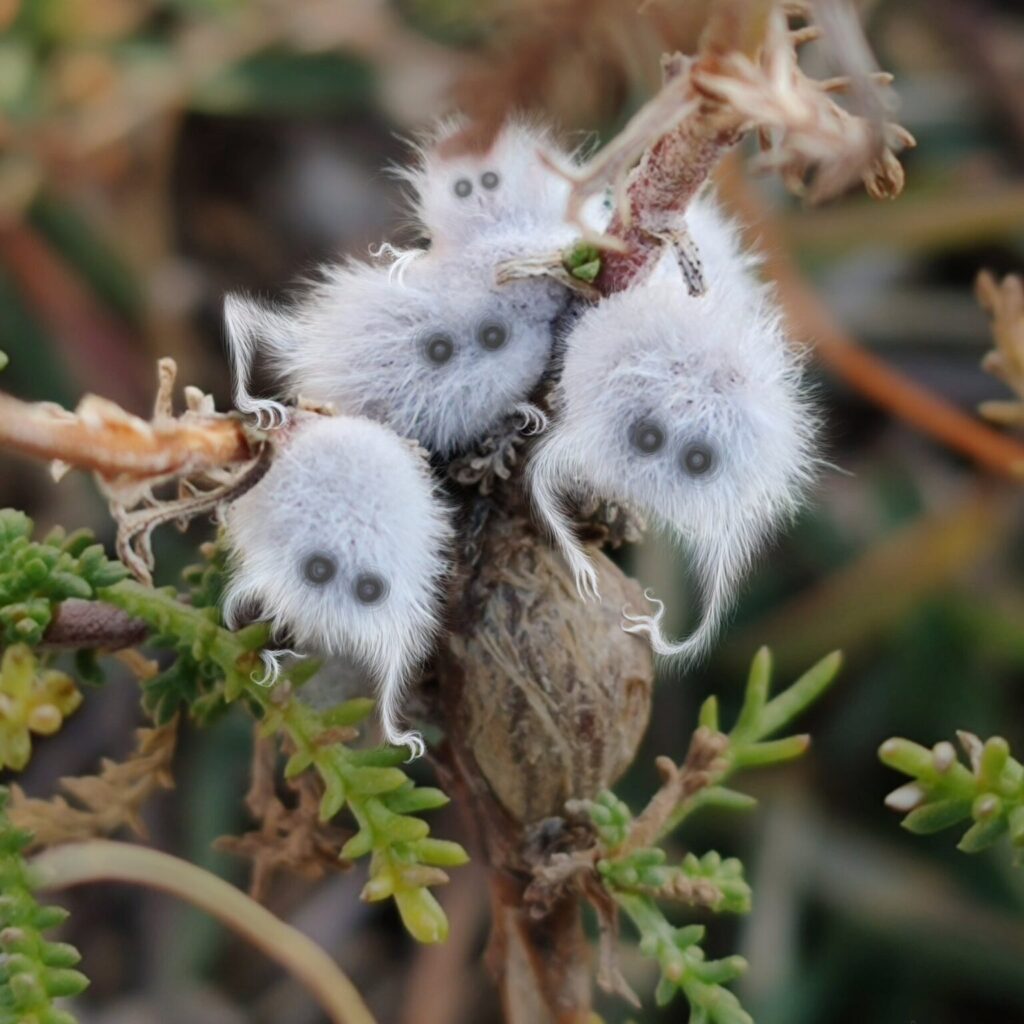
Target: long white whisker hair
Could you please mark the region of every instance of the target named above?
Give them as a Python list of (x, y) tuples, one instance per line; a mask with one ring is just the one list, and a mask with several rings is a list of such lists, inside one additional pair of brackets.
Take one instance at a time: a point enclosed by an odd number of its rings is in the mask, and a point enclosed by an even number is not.
[(408, 676), (407, 658), (400, 654), (388, 656), (383, 665), (377, 667), (378, 684), (377, 689), (377, 699), (378, 715), (384, 737), (390, 745), (408, 747), (410, 752), (409, 762), (423, 755), (426, 748), (420, 732), (403, 728), (401, 721), (401, 707)]
[(274, 400), (254, 398), (249, 390), (257, 352), (262, 348), (278, 353), (289, 349), (294, 345), (293, 323), (286, 314), (254, 300), (237, 294), (228, 294), (224, 301), (224, 319), (228, 351), (233, 381), (233, 401), (239, 412), (255, 416), (259, 427), (269, 429), (281, 426), (287, 418), (287, 408)]
[(573, 530), (563, 493), (564, 485), (574, 477), (571, 466), (554, 444), (543, 444), (535, 451), (527, 469), (528, 486), (536, 515), (548, 531), (571, 569), (579, 593), (582, 598), (600, 600), (596, 571)]
[(644, 597), (656, 607), (653, 615), (635, 615), (623, 608), (624, 632), (647, 636), (655, 653), (669, 657), (679, 657), (685, 662), (692, 663), (705, 655), (712, 645), (733, 602), (737, 583), (750, 561), (749, 546), (743, 538), (723, 536), (701, 539), (694, 546), (694, 567), (700, 599), (700, 616), (696, 626), (688, 636), (678, 642), (666, 638), (662, 627), (665, 605), (648, 590)]

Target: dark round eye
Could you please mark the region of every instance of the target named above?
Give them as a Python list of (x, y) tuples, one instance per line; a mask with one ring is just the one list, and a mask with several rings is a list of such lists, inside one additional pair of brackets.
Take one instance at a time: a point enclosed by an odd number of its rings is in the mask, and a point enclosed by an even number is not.
[(436, 332), (427, 337), (424, 343), (424, 352), (428, 360), (435, 365), (442, 365), (448, 362), (453, 356), (455, 347), (451, 336), (442, 332)]
[(472, 193), (473, 185), (470, 179), (466, 178), (460, 178), (455, 181), (453, 188), (455, 195), (460, 198), (466, 198)]
[(360, 603), (367, 605), (375, 604), (382, 600), (386, 594), (388, 589), (386, 582), (380, 575), (370, 572), (360, 574), (355, 580), (353, 586), (353, 594)]
[(692, 476), (701, 476), (706, 474), (714, 468), (715, 462), (714, 452), (708, 444), (701, 442), (695, 442), (686, 446), (683, 450), (681, 458), (682, 466), (685, 472)]
[(663, 430), (656, 422), (649, 420), (642, 420), (633, 426), (630, 433), (630, 440), (632, 445), (640, 454), (649, 455), (656, 453), (662, 448), (665, 442), (665, 435)]
[(497, 188), (500, 182), (499, 175), (493, 171), (486, 171), (481, 175), (480, 182), (483, 187), (488, 190), (493, 190)]
[(306, 580), (314, 585), (321, 586), (333, 579), (337, 571), (337, 564), (331, 556), (321, 553), (316, 553), (307, 557), (303, 565), (303, 574)]
[(490, 320), (481, 324), (477, 330), (477, 339), (482, 348), (488, 351), (495, 351), (503, 347), (509, 339), (509, 329), (502, 321)]

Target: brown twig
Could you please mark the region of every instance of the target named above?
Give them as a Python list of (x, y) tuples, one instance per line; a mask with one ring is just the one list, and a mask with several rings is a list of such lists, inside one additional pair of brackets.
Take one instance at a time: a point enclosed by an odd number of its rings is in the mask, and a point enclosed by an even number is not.
[(694, 732), (685, 761), (677, 766), (669, 757), (658, 757), (656, 764), (662, 779), (662, 786), (640, 814), (634, 819), (626, 842), (616, 851), (616, 855), (623, 855), (638, 849), (654, 845), (663, 834), (673, 814), (680, 804), (711, 784), (725, 768), (723, 757), (728, 747), (728, 737), (702, 726)]
[[(273, 739), (262, 735), (258, 725), (254, 730), (251, 784), (245, 799), (247, 810), (259, 823), (259, 827), (239, 836), (222, 836), (213, 843), (216, 849), (249, 859), (253, 865), (249, 895), (262, 902), (274, 873), (281, 870), (291, 871), (311, 880), (319, 879), (328, 871), (348, 870), (351, 863), (338, 857), (338, 851), (348, 836), (343, 830), (319, 820), (319, 808), (322, 792), (314, 776), (304, 772), (289, 784), (297, 799), (294, 806), (289, 807), (278, 797), (276, 784), (277, 746)], [(351, 740), (351, 734), (338, 740)]]
[[(685, 115), (674, 125), (665, 123), (628, 178), (624, 196), (605, 234), (611, 241), (595, 285), (606, 295), (623, 289), (649, 270), (667, 244), (673, 249), (691, 293), (703, 291), (699, 257), (685, 231), (681, 214), (724, 156), (744, 134), (756, 128), (767, 151), (761, 164), (779, 171), (789, 187), (815, 201), (835, 195), (860, 176), (874, 197), (893, 197), (902, 190), (903, 172), (892, 150), (914, 144), (908, 132), (883, 120), (884, 105), (873, 90), (888, 82), (887, 76), (859, 74), (827, 84), (810, 80), (799, 68), (795, 49), (806, 36), (793, 37), (784, 12), (769, 0), (723, 0), (714, 6), (696, 59), (676, 57), (667, 63), (664, 91), (648, 105), (653, 107), (674, 95)], [(830, 90), (855, 86), (871, 116), (857, 117), (832, 101)], [(632, 140), (629, 127), (612, 145), (625, 152)], [(858, 33), (856, 41), (862, 43), (856, 24), (837, 18), (846, 34)], [(630, 125), (638, 131), (643, 118), (638, 115)], [(582, 188), (593, 191), (592, 180)]]
[(120, 609), (106, 603), (75, 599), (68, 599), (57, 605), (50, 623), (45, 632), (41, 646), (77, 650), (102, 649), (113, 651), (134, 647), (144, 642), (149, 632), (149, 627), (140, 620), (132, 618)]
[(989, 401), (981, 404), (980, 410), (983, 416), (1001, 425), (1024, 426), (1024, 279), (1016, 275), (1008, 275), (1000, 283), (990, 272), (984, 271), (977, 276), (976, 293), (979, 302), (992, 319), (992, 334), (996, 347), (984, 357), (981, 367), (1007, 384), (1018, 396), (1017, 400), (1005, 401)]
[(253, 459), (253, 452), (241, 422), (225, 415), (149, 422), (129, 414), (113, 402), (94, 396), (86, 396), (73, 414), (48, 403), (28, 403), (0, 393), (0, 445), (27, 456), (47, 460), (55, 460), (111, 478), (122, 477), (139, 480), (186, 476)]

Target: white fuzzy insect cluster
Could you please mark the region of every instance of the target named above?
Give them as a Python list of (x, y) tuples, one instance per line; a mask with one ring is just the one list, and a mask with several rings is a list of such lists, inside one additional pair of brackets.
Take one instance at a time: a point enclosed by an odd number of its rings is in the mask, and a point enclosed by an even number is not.
[(255, 486), (227, 507), (223, 523), (233, 566), (222, 608), (225, 621), (231, 626), (244, 611), (257, 609), (301, 649), (336, 655), (348, 653), (363, 661), (379, 681), (379, 714), (389, 742), (408, 745), (416, 756), (423, 748), (421, 737), (400, 727), (400, 697), (411, 670), (427, 653), (437, 628), (440, 590), (451, 532), (449, 518), (422, 453), (385, 426), (360, 417), (306, 414), (293, 418), (275, 437), (275, 456), (267, 473)]
[[(256, 607), (305, 651), (361, 656), (380, 679), (380, 716), (387, 740), (422, 751), (420, 736), (400, 729), (400, 693), (435, 632), (451, 525), (416, 443), (443, 460), (468, 450), (518, 411), (527, 431), (547, 421), (530, 401), (545, 375), (562, 366), (552, 397), (553, 423), (529, 458), (526, 477), (536, 511), (573, 569), (581, 595), (596, 594), (596, 574), (572, 527), (567, 498), (595, 498), (633, 505), (668, 528), (692, 553), (704, 605), (702, 619), (690, 638), (673, 644), (661, 632), (662, 605), (653, 616), (626, 615), (628, 631), (646, 633), (657, 653), (690, 656), (706, 649), (741, 577), (764, 539), (797, 505), (812, 465), (812, 423), (800, 378), (800, 363), (786, 343), (778, 311), (732, 226), (707, 197), (690, 204), (685, 229), (703, 257), (704, 295), (690, 293), (671, 254), (643, 281), (567, 319), (568, 291), (543, 276), (497, 284), (500, 264), (566, 248), (577, 236), (565, 221), (570, 185), (552, 166), (568, 167), (575, 160), (541, 128), (514, 120), (484, 154), (446, 156), (443, 146), (460, 124), (448, 122), (421, 145), (415, 165), (398, 174), (412, 189), (413, 215), (429, 246), (402, 252), (382, 245), (391, 260), (332, 264), (292, 305), (273, 307), (231, 295), (224, 306), (238, 408), (273, 428), (276, 457), (265, 478), (228, 508), (225, 519), (234, 565), (224, 612)], [(290, 412), (285, 404), (252, 398), (247, 387), (254, 362), (261, 353), (279, 381), (279, 398), (333, 406), (337, 418)]]
[(736, 229), (706, 196), (690, 205), (686, 225), (702, 256), (708, 291), (695, 297), (682, 285), (676, 261), (668, 255), (649, 277), (628, 290), (604, 299), (581, 315), (567, 338), (564, 367), (556, 392), (557, 418), (527, 467), (535, 508), (571, 565), (581, 593), (597, 596), (596, 573), (574, 533), (562, 498), (575, 495), (618, 500), (639, 508), (669, 530), (690, 550), (705, 605), (700, 624), (686, 641), (671, 644), (661, 633), (662, 603), (654, 616), (627, 616), (627, 631), (647, 633), (657, 653), (695, 657), (707, 648), (728, 605), (735, 585), (770, 532), (797, 508), (812, 467), (813, 420), (801, 381), (801, 364), (785, 338), (777, 306), (756, 275), (754, 261), (742, 251)]
[[(422, 739), (398, 726), (400, 694), (417, 661), (427, 653), (438, 615), (437, 581), (445, 572), (446, 509), (427, 483), (422, 461), (400, 438), (407, 438), (443, 458), (466, 449), (518, 412), (528, 433), (544, 424), (544, 415), (527, 401), (551, 363), (554, 323), (569, 296), (563, 285), (541, 279), (496, 285), (497, 267), (504, 259), (570, 243), (574, 232), (563, 221), (569, 186), (541, 157), (570, 161), (543, 129), (518, 121), (508, 124), (486, 154), (445, 159), (440, 148), (461, 125), (449, 121), (421, 145), (413, 168), (399, 172), (413, 191), (413, 213), (430, 247), (401, 251), (382, 245), (390, 261), (350, 261), (324, 267), (318, 280), (290, 306), (269, 306), (241, 296), (227, 296), (224, 315), (234, 375), (236, 407), (266, 428), (277, 428), (273, 469), (252, 490), (229, 507), (224, 520), (234, 566), (225, 604), (226, 615), (247, 607), (264, 614), (304, 652), (351, 653), (363, 658), (380, 681), (380, 713), (386, 739), (421, 753)], [(296, 421), (280, 401), (254, 399), (247, 389), (255, 361), (262, 355), (278, 379), (281, 398), (332, 406), (341, 417)], [(382, 584), (372, 603), (359, 600), (359, 579)]]

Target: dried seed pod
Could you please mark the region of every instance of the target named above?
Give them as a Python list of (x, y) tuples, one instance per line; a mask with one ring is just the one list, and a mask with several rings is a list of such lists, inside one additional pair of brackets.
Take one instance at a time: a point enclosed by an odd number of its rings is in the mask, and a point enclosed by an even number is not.
[(647, 725), (654, 672), (649, 645), (619, 630), (619, 608), (640, 598), (641, 589), (602, 554), (595, 557), (596, 570), (609, 600), (600, 607), (587, 606), (576, 598), (572, 577), (558, 553), (523, 518), (491, 518), (474, 576), (466, 583), (451, 612), (451, 632), (442, 646), (437, 666), (448, 730), (455, 745), (473, 759), (495, 798), (518, 823), (525, 824), (563, 813), (566, 799), (592, 796), (615, 781), (630, 764)]
[(275, 435), (275, 457), (268, 471), (253, 488), (227, 506), (223, 515), (231, 569), (223, 604), (224, 619), (230, 624), (243, 608), (259, 610), (304, 653), (352, 654), (368, 666), (377, 680), (379, 713), (387, 741), (422, 753), (422, 739), (399, 727), (401, 692), (419, 661), (428, 653), (436, 631), (440, 583), (446, 571), (450, 528), (448, 510), (437, 494), (423, 454), (383, 425), (361, 418), (300, 414)]

